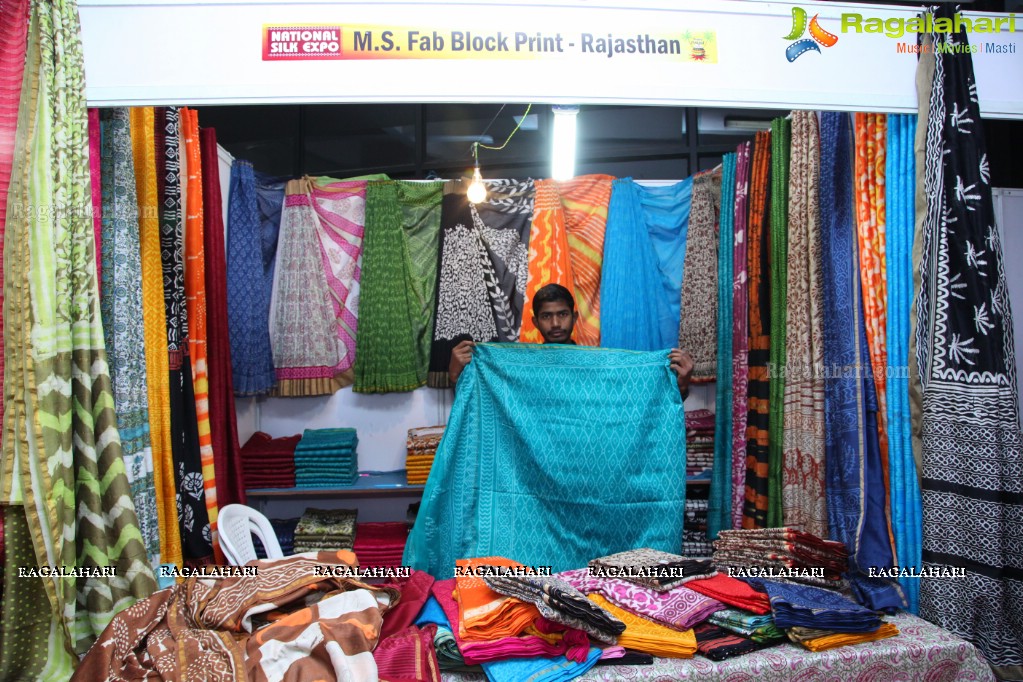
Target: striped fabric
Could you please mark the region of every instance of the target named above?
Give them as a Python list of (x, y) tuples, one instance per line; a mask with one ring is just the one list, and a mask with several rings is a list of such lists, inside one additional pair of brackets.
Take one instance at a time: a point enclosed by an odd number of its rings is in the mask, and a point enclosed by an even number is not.
[(551, 283), (561, 284), (571, 291), (574, 285), (572, 262), (565, 223), (565, 213), (556, 180), (535, 180), (534, 212), (529, 240), (528, 275), (520, 335), (520, 342), (540, 343), (544, 340), (533, 322), (532, 299), (539, 288)]
[(171, 442), (169, 371), (168, 367), (166, 325), (160, 245), (154, 138), (154, 110), (150, 107), (130, 109), (132, 142), (138, 203), (142, 277), (141, 282), (146, 361), (148, 409), (159, 525), (161, 562), (180, 565), (183, 557), (177, 518), (176, 490)]
[(187, 175), (185, 210), (185, 288), (189, 335), (188, 344), (191, 363), (203, 482), (213, 548), (219, 559), (220, 553), (217, 530), (217, 517), (218, 513), (215, 472), (209, 409), (209, 390), (207, 356), (207, 312), (205, 270), (202, 158), (199, 135), (198, 113), (195, 109), (181, 108), (180, 113), (182, 136), (184, 144), (183, 157), (186, 161)]
[(768, 459), (769, 376), (768, 369), (770, 342), (770, 283), (768, 267), (769, 232), (765, 227), (765, 217), (768, 209), (771, 147), (770, 132), (762, 131), (757, 133), (753, 150), (750, 186), (747, 237), (749, 280), (749, 367), (747, 435), (747, 460), (742, 528), (766, 528), (768, 501), (767, 497)]
[(570, 253), (570, 263), (574, 280), (574, 295), (579, 316), (575, 329), (575, 339), (581, 345), (600, 346), (600, 290), (605, 234), (613, 177), (606, 175), (585, 175), (558, 183), (564, 214), (565, 225)]

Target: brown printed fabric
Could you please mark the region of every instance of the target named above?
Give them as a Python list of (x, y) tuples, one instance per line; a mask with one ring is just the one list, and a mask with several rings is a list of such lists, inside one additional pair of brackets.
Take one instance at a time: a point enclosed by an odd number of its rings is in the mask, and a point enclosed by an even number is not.
[(615, 577), (659, 591), (668, 591), (690, 580), (712, 577), (717, 571), (708, 560), (696, 560), (650, 548), (640, 548), (617, 553), (589, 561), (590, 569), (600, 568), (617, 573)]
[(82, 661), (72, 679), (88, 682), (155, 678), (186, 681), (221, 682), (280, 679), (326, 680), (343, 679), (376, 679), (377, 669), (371, 653), (378, 640), (383, 614), (400, 600), (400, 593), (392, 588), (371, 586), (349, 578), (335, 576), (338, 567), (356, 567), (355, 555), (348, 551), (249, 562), (250, 574), (223, 578), (191, 577), (131, 606), (117, 614)]

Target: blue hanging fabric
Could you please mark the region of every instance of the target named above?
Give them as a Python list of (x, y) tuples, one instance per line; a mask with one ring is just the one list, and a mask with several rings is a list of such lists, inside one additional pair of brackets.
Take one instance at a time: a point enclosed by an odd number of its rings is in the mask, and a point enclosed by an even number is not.
[[(913, 268), (912, 255), (914, 235), (915, 167), (914, 146), (916, 115), (889, 115), (887, 133), (886, 182), (886, 206), (887, 228), (886, 236), (887, 294), (887, 353), (890, 369), (886, 376), (889, 456), (889, 484), (891, 495), (891, 514), (897, 566), (919, 569), (921, 565), (922, 511), (918, 474), (912, 448), (910, 429), (909, 382), (908, 374), (910, 319), (913, 298)], [(919, 579), (904, 577), (899, 580), (906, 595), (910, 612), (919, 613)]]
[(643, 187), (629, 178), (614, 180), (608, 212), (601, 279), (601, 343), (602, 347), (641, 350), (669, 349), (677, 344), (680, 313), (680, 297), (692, 185), (692, 177), (669, 186)]

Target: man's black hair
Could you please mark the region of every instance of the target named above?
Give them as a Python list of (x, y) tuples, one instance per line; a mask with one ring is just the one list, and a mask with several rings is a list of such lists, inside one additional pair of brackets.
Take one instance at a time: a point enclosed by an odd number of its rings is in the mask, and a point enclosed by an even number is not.
[(574, 312), (575, 308), (574, 299), (570, 291), (566, 288), (559, 284), (551, 283), (544, 286), (537, 291), (532, 300), (532, 308), (534, 316), (538, 316), (540, 309), (544, 303), (553, 302), (563, 302), (567, 304), (570, 310)]

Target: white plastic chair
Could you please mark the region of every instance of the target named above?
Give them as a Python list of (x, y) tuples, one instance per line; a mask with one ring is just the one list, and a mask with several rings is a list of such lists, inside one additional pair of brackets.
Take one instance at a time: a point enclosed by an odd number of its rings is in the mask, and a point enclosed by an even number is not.
[(231, 565), (240, 566), (258, 558), (252, 540), (252, 533), (258, 537), (266, 551), (268, 559), (276, 559), (285, 557), (283, 553), (276, 535), (268, 519), (261, 513), (245, 505), (231, 504), (219, 509), (218, 520), (219, 537), (222, 550)]

